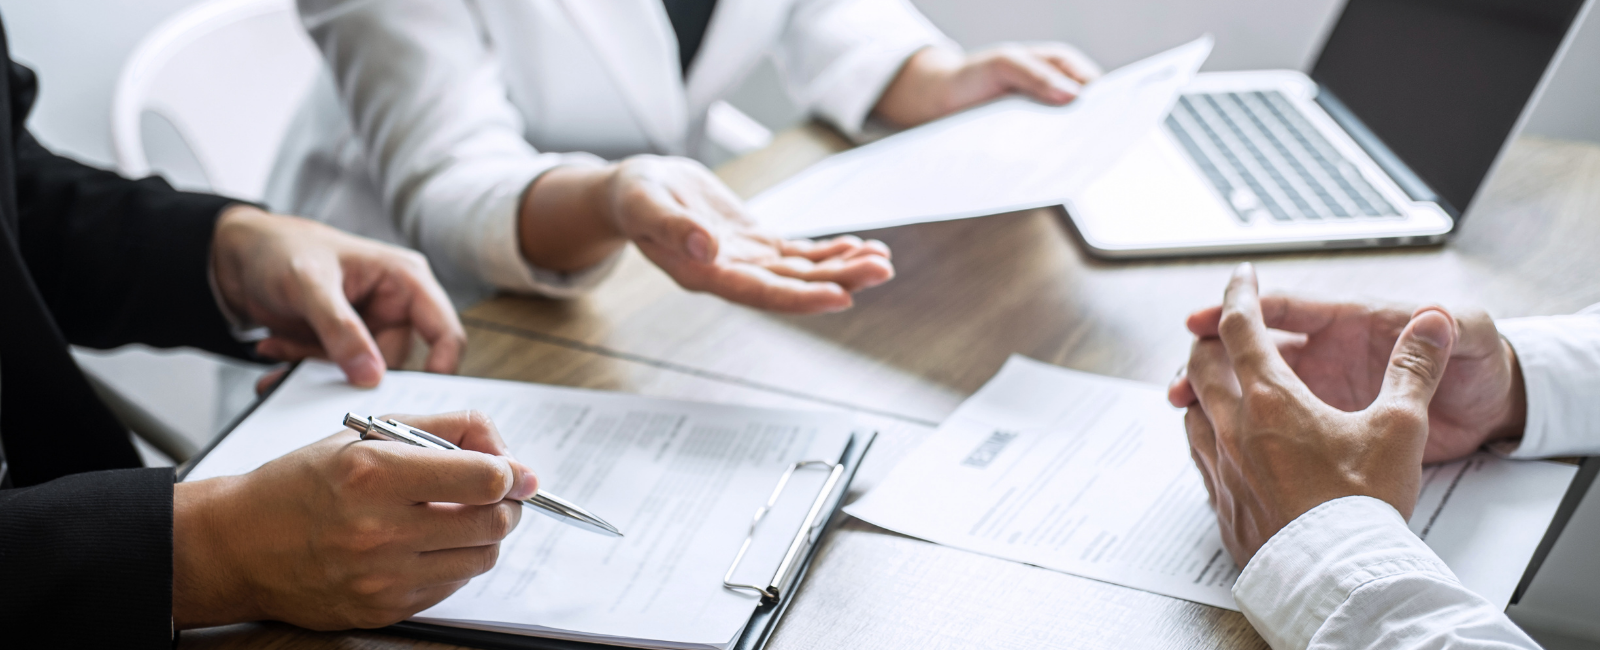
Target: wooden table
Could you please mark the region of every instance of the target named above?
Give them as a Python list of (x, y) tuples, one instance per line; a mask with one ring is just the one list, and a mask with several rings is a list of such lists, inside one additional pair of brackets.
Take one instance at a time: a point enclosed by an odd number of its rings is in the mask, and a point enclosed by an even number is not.
[[(762, 313), (684, 291), (632, 251), (614, 276), (587, 298), (568, 302), (509, 296), (484, 302), (463, 314), (471, 337), (463, 374), (754, 405), (852, 410), (881, 433), (854, 492), (867, 489), (1015, 352), (1075, 369), (1151, 382), (1165, 382), (1186, 357), (1190, 339), (1181, 324), (1186, 313), (1217, 301), (1236, 258), (1103, 263), (1087, 256), (1060, 210), (1041, 209), (968, 220), (912, 226), (869, 233), (893, 247), (897, 279), (860, 295), (855, 309), (837, 315), (792, 317)], [(811, 573), (772, 641), (771, 648), (1265, 648), (1265, 644), (1240, 614), (925, 543), (850, 520), (827, 537)], [(1497, 316), (1569, 313), (1600, 299), (1600, 146), (1531, 139), (1516, 143), (1486, 198), (1448, 246), (1255, 257), (1264, 290), (1488, 309)], [(784, 132), (771, 147), (723, 166), (717, 172), (739, 193), (749, 196), (846, 145), (835, 134), (815, 125)], [(323, 634), (263, 623), (187, 633), (185, 647), (362, 648), (445, 648), (372, 633)]]

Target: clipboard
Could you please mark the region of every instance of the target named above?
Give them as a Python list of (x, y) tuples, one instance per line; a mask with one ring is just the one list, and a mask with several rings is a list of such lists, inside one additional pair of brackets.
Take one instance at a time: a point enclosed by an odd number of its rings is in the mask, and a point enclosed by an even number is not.
[(1561, 501), (1551, 522), (1529, 562), (1510, 600), (1510, 605), (1517, 605), (1530, 587), (1540, 568), (1591, 487), (1600, 471), (1600, 457), (1585, 457), (1577, 460), (1578, 469)]
[[(751, 531), (738, 553), (730, 558), (730, 568), (723, 578), (725, 588), (750, 589), (760, 592), (762, 600), (736, 642), (728, 650), (760, 650), (764, 648), (808, 571), (822, 537), (842, 520), (841, 506), (865, 455), (876, 438), (876, 430), (854, 430), (838, 462), (808, 460), (795, 463), (783, 474), (766, 504), (753, 513)], [(759, 533), (762, 517), (784, 491), (794, 472), (819, 463), (829, 465), (829, 475), (773, 577), (765, 585), (728, 585), (729, 581), (755, 534)], [(530, 636), (408, 621), (372, 631), (421, 640), (493, 650), (615, 650), (621, 646)], [(192, 469), (266, 401), (297, 368), (297, 362), (263, 392), (216, 437), (175, 471), (179, 481), (184, 480)]]
[[(734, 585), (729, 581), (755, 534), (759, 532), (762, 517), (784, 491), (790, 476), (804, 466), (826, 461), (801, 461), (793, 464), (780, 479), (767, 503), (754, 513), (751, 531), (723, 578), (724, 587), (760, 591), (762, 599), (737, 641), (728, 650), (760, 650), (764, 648), (807, 573), (823, 535), (837, 524), (843, 516), (840, 508), (862, 460), (877, 435), (875, 431), (859, 430), (853, 433), (839, 461), (831, 464), (830, 475), (808, 514), (807, 522), (802, 524), (772, 579), (766, 585)], [(414, 639), (474, 647), (486, 650), (615, 650), (621, 646), (522, 635), (406, 621), (376, 631)]]

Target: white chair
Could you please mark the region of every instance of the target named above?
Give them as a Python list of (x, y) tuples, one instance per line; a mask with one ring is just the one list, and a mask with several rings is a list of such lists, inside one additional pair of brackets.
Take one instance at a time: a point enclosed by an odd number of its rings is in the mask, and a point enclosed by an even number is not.
[(161, 24), (138, 45), (121, 72), (112, 100), (111, 133), (119, 172), (134, 178), (152, 173), (142, 133), (144, 115), (150, 112), (169, 122), (193, 154), (212, 192), (252, 201), (260, 201), (282, 138), (323, 66), (321, 56), (299, 24), (293, 0), (210, 0), (184, 10)]
[[(114, 91), (111, 112), (111, 134), (119, 173), (137, 179), (153, 172), (144, 132), (146, 114), (159, 115), (176, 131), (197, 164), (206, 186), (215, 193), (251, 201), (261, 201), (279, 145), (322, 67), (322, 58), (299, 24), (293, 0), (210, 0), (181, 11), (158, 26), (138, 44), (123, 68)], [(132, 346), (107, 353), (77, 350), (75, 356), (106, 403), (135, 434), (175, 462), (185, 462), (253, 397), (252, 386), (261, 369), (197, 352), (153, 352)]]

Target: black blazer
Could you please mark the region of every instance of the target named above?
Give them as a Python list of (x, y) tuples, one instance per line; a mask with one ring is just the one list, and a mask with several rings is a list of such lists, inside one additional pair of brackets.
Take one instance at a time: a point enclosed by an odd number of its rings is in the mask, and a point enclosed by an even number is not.
[(207, 265), (215, 220), (229, 199), (175, 191), (160, 179), (129, 180), (49, 153), (23, 126), (38, 91), (33, 71), (11, 61), (1, 23), (0, 48), (7, 71), (0, 80), (0, 447), (8, 473), (0, 488), (0, 646), (10, 647), (25, 638), (47, 647), (170, 647), (173, 471), (143, 468), (127, 432), (99, 402), (69, 354), (68, 343), (102, 348), (137, 342), (158, 346), (186, 345), (242, 357), (247, 350), (233, 338), (210, 290)]

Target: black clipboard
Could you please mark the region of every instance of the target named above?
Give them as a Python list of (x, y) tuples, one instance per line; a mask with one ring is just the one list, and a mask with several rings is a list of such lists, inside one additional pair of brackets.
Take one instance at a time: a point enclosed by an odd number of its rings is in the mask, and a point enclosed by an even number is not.
[[(808, 530), (804, 525), (796, 535), (811, 534), (805, 551), (788, 575), (774, 577), (775, 597), (764, 597), (740, 637), (728, 650), (759, 650), (764, 647), (792, 600), (793, 594), (803, 582), (823, 536), (837, 526), (843, 516), (840, 509), (863, 459), (876, 437), (876, 431), (856, 430), (837, 463), (837, 478), (816, 501), (827, 516)], [(615, 650), (618, 646), (404, 621), (375, 631), (416, 639), (494, 650)], [(256, 399), (252, 405), (232, 421), (226, 429), (177, 471), (178, 480), (183, 481), (191, 469), (258, 408), (298, 368), (296, 363)]]
[(1510, 600), (1510, 605), (1516, 605), (1527, 591), (1546, 558), (1555, 545), (1564, 529), (1590, 489), (1600, 471), (1600, 457), (1586, 457), (1578, 461), (1578, 471), (1574, 476), (1546, 531), (1529, 562)]

